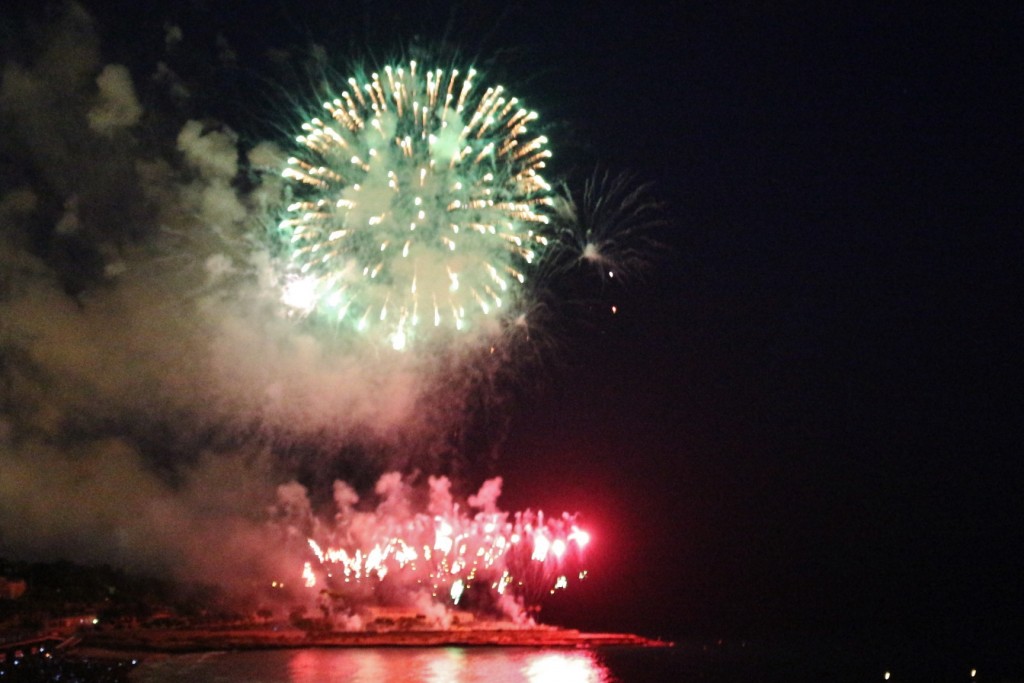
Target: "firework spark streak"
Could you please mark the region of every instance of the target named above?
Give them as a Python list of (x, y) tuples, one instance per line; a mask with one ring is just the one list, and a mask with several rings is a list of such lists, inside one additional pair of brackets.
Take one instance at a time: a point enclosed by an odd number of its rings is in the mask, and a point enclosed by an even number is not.
[(364, 78), (348, 78), (349, 89), (323, 103), (324, 115), (303, 123), (299, 150), (282, 173), (291, 183), (294, 198), (279, 225), (287, 243), (287, 282), (282, 300), (295, 311), (318, 316), (387, 341), (396, 351), (443, 331), (477, 329), (493, 318), (511, 313), (516, 291), (526, 280), (526, 271), (545, 251), (553, 192), (540, 173), (549, 155), (546, 137), (529, 135), (528, 126), (538, 117), (498, 85), (482, 90), (475, 85), (476, 70), (422, 69), (414, 60), (406, 66), (389, 66)]

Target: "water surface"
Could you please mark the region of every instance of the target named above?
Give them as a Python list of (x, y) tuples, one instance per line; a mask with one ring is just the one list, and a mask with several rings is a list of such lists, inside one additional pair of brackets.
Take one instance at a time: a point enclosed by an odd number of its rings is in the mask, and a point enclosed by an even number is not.
[(622, 680), (612, 673), (598, 650), (513, 648), (322, 648), (206, 653), (149, 658), (131, 677), (141, 683), (160, 683), (174, 681), (192, 681), (270, 683), (321, 683), (325, 681), (349, 681), (353, 683), (378, 683), (382, 681), (401, 683), (517, 683), (603, 683)]

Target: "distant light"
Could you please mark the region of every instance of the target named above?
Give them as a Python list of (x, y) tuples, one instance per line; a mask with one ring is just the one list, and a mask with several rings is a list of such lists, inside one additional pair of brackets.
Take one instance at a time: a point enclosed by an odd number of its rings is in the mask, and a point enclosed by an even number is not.
[(883, 677), (885, 681), (890, 679), (890, 672), (886, 671), (888, 672), (885, 672)]
[(617, 306), (613, 305), (612, 307), (611, 305), (611, 310), (612, 314), (617, 314)]
[(95, 625), (96, 625), (99, 623), (99, 619), (97, 618), (93, 618), (92, 620), (92, 624)]
[(972, 668), (970, 673), (971, 677), (971, 678), (975, 678), (977, 673), (977, 670), (973, 668)]

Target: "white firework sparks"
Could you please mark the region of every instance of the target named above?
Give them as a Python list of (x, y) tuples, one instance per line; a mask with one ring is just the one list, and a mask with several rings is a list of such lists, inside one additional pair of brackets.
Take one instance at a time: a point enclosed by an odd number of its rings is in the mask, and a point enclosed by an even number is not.
[(362, 79), (348, 78), (349, 88), (323, 104), (325, 115), (307, 120), (297, 141), (301, 146), (282, 173), (291, 183), (294, 199), (279, 225), (289, 244), (284, 302), (298, 313), (315, 315), (387, 341), (395, 350), (447, 332), (483, 328), (486, 321), (511, 314), (516, 293), (548, 243), (546, 232), (554, 193), (540, 173), (549, 155), (546, 136), (529, 134), (528, 126), (538, 117), (498, 85), (481, 90), (474, 85), (475, 70), (422, 69), (414, 60), (406, 66), (389, 66)]

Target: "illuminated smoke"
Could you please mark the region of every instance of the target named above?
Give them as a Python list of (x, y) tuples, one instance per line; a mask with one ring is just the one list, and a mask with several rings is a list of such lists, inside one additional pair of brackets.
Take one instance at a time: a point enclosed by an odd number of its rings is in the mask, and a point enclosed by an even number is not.
[(281, 486), (275, 515), (293, 543), (307, 532), (308, 551), (296, 555), (312, 555), (312, 559), (296, 560), (294, 570), (306, 589), (330, 596), (335, 609), (346, 616), (367, 605), (434, 605), (441, 616), (453, 607), (470, 608), (492, 616), (525, 622), (525, 608), (537, 606), (545, 596), (586, 578), (582, 562), (590, 537), (572, 515), (548, 516), (539, 511), (505, 512), (496, 507), (501, 488), (501, 478), (488, 479), (464, 509), (450, 499), (446, 477), (429, 478), (429, 502), (426, 511), (416, 511), (413, 499), (417, 493), (397, 472), (382, 475), (374, 489), (379, 501), (372, 511), (355, 511), (352, 506), (358, 501), (351, 488), (343, 482), (335, 483), (337, 509), (333, 522), (323, 522), (313, 515), (303, 487), (295, 483)]
[[(619, 272), (613, 261), (633, 254), (615, 236), (608, 205), (558, 197), (541, 176), (550, 142), (535, 131), (535, 115), (496, 85), (476, 84), (474, 72), (403, 66), (355, 77), (355, 87), (332, 96), (291, 153), (273, 141), (242, 143), (244, 137), (200, 111), (188, 119), (151, 92), (187, 105), (193, 83), (176, 74), (172, 50), (185, 50), (193, 36), (168, 26), (166, 60), (149, 67), (103, 64), (94, 20), (72, 2), (46, 20), (45, 30), (17, 32), (20, 49), (4, 50), (0, 88), (0, 540), (6, 555), (102, 562), (245, 586), (268, 578), (315, 583), (314, 593), (358, 565), (328, 561), (331, 550), (362, 558), (350, 598), (446, 607), (459, 580), (459, 603), (512, 615), (584, 574), (576, 566), (587, 537), (570, 517), (499, 511), (500, 482), (489, 481), (464, 505), (454, 499), (448, 479), (429, 476), (423, 492), (395, 473), (379, 479), (373, 513), (364, 511), (354, 485), (335, 482), (333, 519), (319, 520), (300, 485), (276, 486), (294, 476), (331, 481), (339, 461), (368, 477), (395, 467), (421, 467), (469, 423), (471, 390), (495, 386), (494, 372), (513, 356), (500, 335), (537, 345), (547, 309), (538, 295), (568, 254)], [(574, 223), (592, 227), (584, 244), (568, 237), (584, 235)], [(302, 530), (276, 545), (279, 529)], [(273, 525), (265, 518), (277, 491)]]

